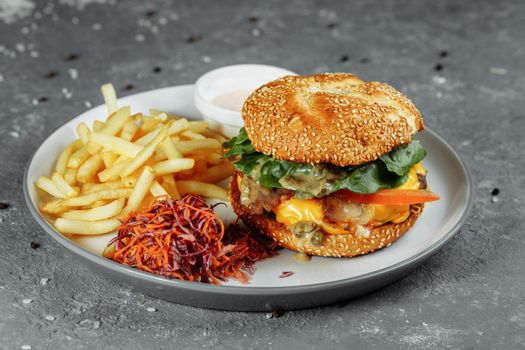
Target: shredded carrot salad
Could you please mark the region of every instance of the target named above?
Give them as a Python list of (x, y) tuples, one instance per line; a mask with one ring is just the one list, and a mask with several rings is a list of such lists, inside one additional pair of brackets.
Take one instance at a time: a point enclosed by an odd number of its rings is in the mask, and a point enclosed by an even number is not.
[(229, 278), (233, 278), (248, 284), (249, 274), (253, 273), (253, 264), (257, 261), (275, 255), (277, 248), (276, 244), (267, 240), (248, 229), (232, 223), (226, 231), (223, 222), (213, 213), (213, 207), (209, 207), (202, 197), (190, 194), (177, 201), (166, 197), (159, 197), (152, 201), (150, 205), (124, 219), (117, 236), (108, 245), (115, 244), (115, 252), (111, 258), (119, 263), (170, 278), (217, 284)]

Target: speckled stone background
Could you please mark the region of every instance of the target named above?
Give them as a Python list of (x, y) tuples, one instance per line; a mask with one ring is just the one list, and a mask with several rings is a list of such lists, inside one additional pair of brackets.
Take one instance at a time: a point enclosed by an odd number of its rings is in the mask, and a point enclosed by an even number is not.
[[(525, 347), (525, 305), (524, 244), (525, 152), (525, 1), (263, 1), (206, 1), (0, 0), (0, 241), (0, 349), (125, 349), (210, 347), (217, 348), (335, 348), (420, 349), (435, 348), (506, 349)], [(56, 127), (93, 105), (101, 103), (98, 85), (112, 80), (122, 95), (161, 87), (192, 82), (203, 73), (215, 67), (244, 62), (266, 63), (285, 67), (300, 72), (351, 71), (369, 80), (387, 81), (408, 94), (424, 114), (426, 124), (444, 136), (463, 155), (475, 178), (477, 196), (473, 212), (460, 234), (410, 276), (376, 293), (338, 305), (286, 313), (278, 318), (267, 318), (267, 314), (211, 311), (168, 303), (141, 295), (93, 273), (49, 237), (30, 216), (22, 196), (22, 173), (31, 154)]]

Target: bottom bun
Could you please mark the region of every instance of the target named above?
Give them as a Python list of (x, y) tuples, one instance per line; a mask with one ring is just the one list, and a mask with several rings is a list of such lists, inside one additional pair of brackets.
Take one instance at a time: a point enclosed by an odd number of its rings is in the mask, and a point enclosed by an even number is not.
[(400, 223), (389, 223), (373, 228), (368, 236), (355, 236), (351, 234), (341, 235), (332, 235), (326, 234), (321, 245), (314, 245), (309, 242), (305, 242), (300, 248), (297, 244), (297, 241), (294, 234), (289, 231), (285, 226), (269, 216), (263, 214), (259, 215), (253, 214), (249, 208), (240, 204), (240, 191), (238, 187), (238, 177), (242, 177), (242, 173), (236, 171), (231, 179), (229, 192), (232, 205), (235, 212), (246, 224), (256, 228), (269, 237), (276, 241), (281, 246), (294, 251), (299, 251), (308, 255), (338, 257), (350, 257), (358, 255), (363, 255), (388, 246), (409, 230), (414, 224), (423, 211), (424, 204), (414, 204), (410, 206), (410, 216), (404, 221)]

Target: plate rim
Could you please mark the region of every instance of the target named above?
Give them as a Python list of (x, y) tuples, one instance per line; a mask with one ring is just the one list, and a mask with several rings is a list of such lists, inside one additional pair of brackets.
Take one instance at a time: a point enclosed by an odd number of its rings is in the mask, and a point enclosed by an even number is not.
[[(73, 241), (57, 232), (38, 211), (29, 194), (29, 185), (28, 181), (29, 169), (34, 160), (36, 154), (44, 143), (68, 123), (85, 113), (104, 105), (100, 104), (85, 111), (60, 125), (44, 139), (34, 151), (26, 164), (23, 176), (23, 189), (25, 202), (34, 219), (52, 238), (69, 251), (91, 262), (99, 267), (109, 269), (116, 273), (123, 274), (128, 278), (137, 279), (172, 288), (179, 288), (189, 291), (204, 292), (212, 294), (243, 295), (282, 295), (302, 293), (308, 293), (316, 291), (329, 290), (369, 280), (384, 274), (397, 271), (417, 263), (431, 256), (457, 234), (469, 216), (474, 203), (473, 179), (470, 171), (466, 164), (457, 151), (442, 137), (427, 126), (424, 131), (429, 133), (440, 141), (457, 160), (466, 176), (466, 184), (467, 202), (461, 213), (460, 217), (450, 230), (441, 238), (420, 252), (401, 261), (378, 270), (355, 276), (328, 282), (322, 282), (304, 285), (286, 286), (241, 286), (217, 285), (173, 279), (169, 279), (123, 265), (93, 253), (77, 245)], [(183, 84), (144, 91), (119, 98), (119, 100), (123, 100), (144, 94), (171, 89), (193, 88), (195, 84)], [(111, 278), (116, 282), (115, 278)]]

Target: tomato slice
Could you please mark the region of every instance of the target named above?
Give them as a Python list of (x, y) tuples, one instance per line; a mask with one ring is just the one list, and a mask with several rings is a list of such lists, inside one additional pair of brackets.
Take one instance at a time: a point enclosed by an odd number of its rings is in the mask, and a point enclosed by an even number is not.
[(359, 194), (346, 190), (339, 190), (336, 194), (347, 200), (354, 202), (366, 204), (400, 205), (420, 203), (435, 201), (441, 199), (438, 195), (428, 190), (422, 189), (385, 189), (372, 194)]

